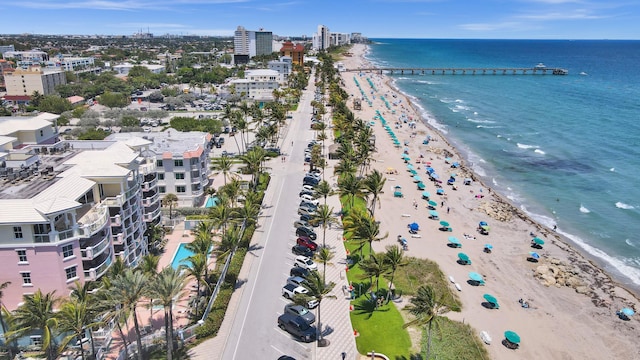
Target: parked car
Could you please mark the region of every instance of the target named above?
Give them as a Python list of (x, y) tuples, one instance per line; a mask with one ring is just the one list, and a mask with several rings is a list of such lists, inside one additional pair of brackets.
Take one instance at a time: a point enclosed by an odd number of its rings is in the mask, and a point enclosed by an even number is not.
[(304, 215), (300, 215), (300, 221), (309, 222), (313, 217), (310, 215), (306, 215), (306, 214)]
[[(311, 190), (302, 189), (304, 190), (300, 191), (299, 196), (301, 197), (305, 195), (313, 196), (315, 193), (315, 191)], [(69, 130), (71, 130), (70, 128)]]
[(293, 276), (287, 279), (287, 284), (292, 284), (298, 286), (303, 286), (303, 283), (305, 283), (305, 278), (301, 277)]
[(290, 276), (297, 276), (305, 278), (308, 276), (309, 276), (310, 272), (308, 269), (294, 266), (290, 270)]
[(315, 252), (318, 248), (318, 244), (309, 238), (307, 237), (298, 237), (296, 241), (298, 245), (306, 247)]
[(306, 176), (317, 178), (319, 180), (321, 180), (321, 176), (320, 173), (314, 171), (312, 172), (306, 172), (305, 175)]
[(317, 270), (317, 264), (310, 259), (310, 258), (303, 256), (297, 256), (294, 261), (294, 266), (300, 267), (313, 271)]
[(291, 250), (294, 255), (298, 255), (308, 257), (310, 258), (313, 257), (313, 251), (307, 247), (300, 245), (294, 245)]
[(312, 196), (307, 194), (308, 195), (305, 195), (301, 196), (301, 199), (312, 204), (317, 205), (315, 206), (319, 205), (319, 200), (316, 199)]
[(316, 210), (305, 207), (300, 207), (298, 210), (298, 214), (301, 215), (307, 215), (311, 216), (311, 215), (315, 214), (315, 211)]
[(299, 205), (299, 207), (306, 207), (315, 211), (317, 209), (319, 202), (315, 202), (302, 199)]
[(305, 176), (303, 180), (303, 184), (305, 185), (309, 185), (314, 186), (314, 187), (318, 185), (319, 181), (317, 178), (311, 177), (307, 177)]
[(314, 326), (310, 326), (307, 321), (303, 318), (289, 313), (286, 313), (278, 317), (278, 326), (293, 336), (301, 341), (306, 342), (310, 342), (315, 341), (316, 335), (316, 329)]
[(317, 239), (317, 235), (311, 228), (305, 227), (300, 227), (296, 229), (296, 236), (310, 238), (311, 240), (315, 240)]
[(315, 315), (311, 312), (305, 307), (301, 305), (291, 304), (286, 304), (284, 307), (284, 314), (290, 314), (301, 317), (310, 325), (315, 322)]
[(294, 228), (305, 227), (310, 227), (311, 225), (306, 221), (300, 220), (298, 220), (294, 222)]
[(303, 191), (310, 191), (315, 192), (315, 186), (313, 185), (308, 185), (304, 184), (302, 188), (303, 188)]

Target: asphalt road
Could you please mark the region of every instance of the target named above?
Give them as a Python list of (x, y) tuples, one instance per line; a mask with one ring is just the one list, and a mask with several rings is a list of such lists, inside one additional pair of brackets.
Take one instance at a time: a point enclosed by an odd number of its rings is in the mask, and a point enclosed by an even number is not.
[[(282, 150), (286, 157), (285, 164), (275, 158), (270, 165), (272, 177), (270, 186), (275, 190), (266, 199), (262, 214), (265, 218), (264, 225), (257, 230), (257, 234), (261, 235), (257, 244), (246, 256), (255, 256), (248, 280), (241, 286), (245, 287), (222, 357), (223, 360), (245, 359), (275, 359), (285, 354), (298, 359), (315, 359), (315, 343), (302, 343), (295, 340), (286, 332), (277, 327), (277, 317), (283, 313), (284, 305), (289, 302), (281, 294), (281, 289), (285, 284), (295, 256), (291, 252), (291, 248), (295, 243), (295, 230), (292, 223), (298, 218), (297, 210), (304, 171), (304, 151), (309, 140), (313, 139), (313, 131), (309, 130), (312, 108), (310, 104), (313, 99), (315, 87), (310, 85), (303, 95), (298, 110), (293, 116)], [(292, 149), (291, 141), (295, 142)]]

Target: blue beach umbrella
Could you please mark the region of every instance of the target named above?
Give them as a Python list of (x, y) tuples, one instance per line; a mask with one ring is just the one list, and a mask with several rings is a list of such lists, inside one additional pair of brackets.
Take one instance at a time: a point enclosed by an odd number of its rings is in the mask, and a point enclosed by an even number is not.
[(530, 257), (537, 260), (541, 257), (540, 256), (538, 253), (534, 252), (529, 252)]
[(620, 311), (625, 315), (628, 316), (631, 316), (635, 314), (635, 313), (632, 309), (628, 308), (624, 308)]
[(418, 224), (414, 222), (414, 223), (409, 224), (409, 226), (410, 230), (414, 231), (418, 231), (419, 229), (419, 224)]
[(449, 244), (450, 243), (457, 245), (461, 245), (460, 240), (455, 237), (452, 236), (448, 237)]
[(406, 165), (409, 170), (410, 170), (414, 169), (414, 165), (412, 164), (408, 164)]
[(437, 211), (434, 210), (430, 210), (429, 212), (429, 216), (434, 219), (438, 219), (439, 215)]
[(413, 176), (414, 183), (415, 182), (421, 182), (422, 180), (420, 176), (418, 175), (417, 175)]
[(507, 331), (504, 333), (506, 340), (514, 344), (519, 344), (521, 340), (518, 334), (512, 331)]
[(428, 199), (430, 197), (430, 193), (426, 191), (424, 191), (422, 192), (422, 196), (424, 199)]
[(444, 190), (442, 189), (437, 189), (436, 193), (439, 195), (443, 195), (444, 194)]
[(476, 272), (469, 272), (469, 277), (472, 281), (481, 282), (481, 283), (484, 282), (483, 276), (480, 274)]

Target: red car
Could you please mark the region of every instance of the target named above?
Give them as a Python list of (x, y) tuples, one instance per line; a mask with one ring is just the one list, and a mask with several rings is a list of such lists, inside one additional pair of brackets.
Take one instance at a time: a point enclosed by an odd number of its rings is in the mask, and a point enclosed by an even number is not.
[(313, 251), (317, 250), (318, 246), (317, 243), (316, 243), (309, 238), (307, 237), (298, 237), (296, 243), (297, 241), (297, 244), (308, 248)]

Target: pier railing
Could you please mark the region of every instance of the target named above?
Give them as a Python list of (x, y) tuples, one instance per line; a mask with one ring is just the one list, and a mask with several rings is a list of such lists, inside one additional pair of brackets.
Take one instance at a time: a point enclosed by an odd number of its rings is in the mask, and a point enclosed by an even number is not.
[(347, 69), (344, 71), (353, 72), (373, 72), (383, 74), (420, 75), (468, 75), (530, 75), (568, 75), (568, 70), (560, 68), (548, 68), (550, 67), (540, 68), (535, 67), (531, 68), (361, 68)]

